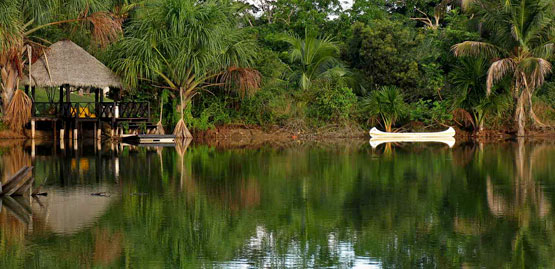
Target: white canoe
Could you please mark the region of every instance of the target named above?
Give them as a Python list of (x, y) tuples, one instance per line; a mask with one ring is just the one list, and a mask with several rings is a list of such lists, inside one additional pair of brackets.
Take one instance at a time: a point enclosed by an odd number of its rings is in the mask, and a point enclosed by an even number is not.
[(425, 132), (405, 133), (401, 133), (383, 132), (374, 127), (368, 132), (372, 138), (385, 138), (389, 139), (392, 138), (401, 139), (399, 138), (408, 139), (423, 139), (438, 138), (442, 138), (453, 137), (455, 134), (455, 130), (451, 127), (444, 131), (436, 132)]
[(375, 148), (381, 144), (384, 143), (411, 142), (435, 142), (447, 144), (450, 148), (453, 147), (456, 141), (454, 137), (437, 137), (435, 138), (381, 138), (371, 138), (369, 142), (372, 147)]

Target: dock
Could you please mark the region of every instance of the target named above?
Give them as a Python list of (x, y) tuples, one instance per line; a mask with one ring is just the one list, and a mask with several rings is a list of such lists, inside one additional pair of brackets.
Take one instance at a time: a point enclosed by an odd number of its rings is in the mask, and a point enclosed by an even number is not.
[(175, 144), (175, 135), (168, 135), (146, 134), (139, 134), (137, 135), (133, 134), (129, 134), (131, 135), (123, 135), (122, 138), (123, 141), (127, 141), (132, 143), (141, 144)]

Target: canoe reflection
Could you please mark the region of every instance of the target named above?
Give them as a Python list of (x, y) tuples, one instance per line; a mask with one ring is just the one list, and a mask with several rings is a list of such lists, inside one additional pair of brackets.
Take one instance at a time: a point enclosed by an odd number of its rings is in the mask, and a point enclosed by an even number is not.
[(375, 148), (381, 144), (384, 143), (411, 142), (411, 143), (418, 142), (435, 142), (447, 144), (451, 149), (453, 147), (456, 141), (455, 138), (451, 137), (446, 137), (448, 138), (417, 138), (419, 139), (413, 138), (415, 139), (409, 138), (372, 138), (369, 142), (372, 147)]

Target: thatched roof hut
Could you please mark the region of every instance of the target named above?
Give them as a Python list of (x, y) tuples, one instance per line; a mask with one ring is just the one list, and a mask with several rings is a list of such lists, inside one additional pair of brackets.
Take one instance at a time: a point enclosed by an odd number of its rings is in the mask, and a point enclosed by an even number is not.
[[(121, 80), (112, 71), (82, 48), (68, 40), (56, 42), (56, 43), (50, 46), (46, 53), (46, 58), (44, 55), (31, 65), (32, 86), (47, 87), (56, 87), (64, 85), (68, 85), (76, 87), (86, 87), (103, 88), (107, 87), (122, 88)], [(21, 82), (25, 85), (29, 85), (29, 80), (26, 78)]]

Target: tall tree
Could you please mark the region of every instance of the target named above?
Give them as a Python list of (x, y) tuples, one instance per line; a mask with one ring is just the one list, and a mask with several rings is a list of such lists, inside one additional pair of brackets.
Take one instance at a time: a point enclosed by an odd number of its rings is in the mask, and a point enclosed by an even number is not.
[(234, 5), (230, 2), (217, 0), (200, 1), (194, 0), (154, 0), (137, 9), (136, 16), (131, 19), (125, 33), (125, 38), (115, 46), (112, 66), (122, 75), (127, 85), (135, 88), (141, 79), (159, 87), (175, 91), (179, 94), (181, 118), (173, 132), (179, 137), (192, 137), (184, 121), (184, 109), (195, 95), (211, 87), (227, 85), (231, 88), (246, 91), (257, 88), (260, 81), (259, 73), (255, 70), (248, 68), (252, 63), (256, 54), (255, 43), (243, 29), (239, 27)]
[(487, 84), (487, 93), (491, 93), (492, 86), (508, 75), (513, 79), (512, 91), (515, 102), (514, 120), (517, 124), (519, 136), (524, 136), (528, 114), (536, 125), (542, 125), (534, 113), (532, 106), (532, 96), (535, 90), (543, 84), (546, 75), (550, 73), (552, 68), (549, 60), (554, 57), (555, 19), (553, 12), (555, 8), (555, 2), (548, 0), (508, 0), (504, 1), (490, 0), (476, 0), (474, 4), (476, 8), (474, 12), (478, 15), (483, 25), (485, 42), (479, 41), (467, 41), (454, 45), (453, 49), (456, 56), (486, 57), (492, 61), (488, 71)]

